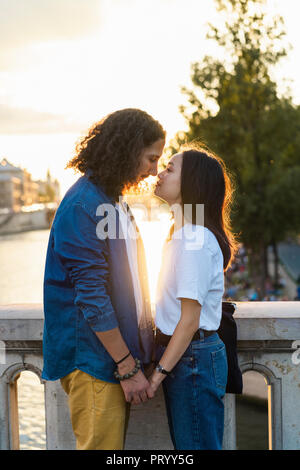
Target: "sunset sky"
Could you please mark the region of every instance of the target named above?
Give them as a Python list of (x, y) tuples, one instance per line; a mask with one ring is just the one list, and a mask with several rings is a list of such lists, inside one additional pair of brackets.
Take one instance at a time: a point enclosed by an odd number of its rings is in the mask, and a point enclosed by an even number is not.
[[(0, 159), (5, 157), (13, 163), (26, 168), (37, 178), (45, 177), (47, 169), (62, 182), (62, 194), (74, 180), (73, 172), (64, 168), (73, 151), (76, 140), (85, 133), (90, 125), (112, 111), (126, 107), (136, 107), (146, 110), (162, 123), (167, 131), (167, 139), (171, 138), (177, 130), (184, 129), (185, 125), (177, 107), (186, 101), (179, 90), (181, 85), (190, 86), (190, 63), (201, 60), (204, 55), (216, 53), (215, 47), (205, 39), (207, 21), (215, 22), (216, 14), (213, 0), (0, 0)], [(295, 103), (300, 103), (300, 77), (299, 0), (269, 0), (270, 13), (280, 13), (284, 18), (288, 41), (294, 48), (274, 73), (280, 84), (283, 77), (293, 79), (291, 86)]]

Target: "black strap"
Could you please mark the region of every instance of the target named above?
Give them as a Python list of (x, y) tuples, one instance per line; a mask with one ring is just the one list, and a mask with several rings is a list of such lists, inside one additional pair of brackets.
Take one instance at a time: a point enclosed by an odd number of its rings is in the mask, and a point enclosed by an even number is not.
[(116, 361), (116, 365), (120, 364), (122, 362), (130, 356), (131, 352), (130, 352), (120, 360), (117, 362)]
[[(171, 335), (167, 335), (163, 333), (157, 328), (156, 331), (156, 343), (160, 344), (164, 346), (167, 346), (172, 336)], [(204, 337), (207, 337), (215, 333), (217, 331), (211, 331), (200, 329), (198, 330), (197, 330), (193, 337), (191, 341), (194, 341), (200, 339), (200, 331), (203, 331), (204, 335)]]

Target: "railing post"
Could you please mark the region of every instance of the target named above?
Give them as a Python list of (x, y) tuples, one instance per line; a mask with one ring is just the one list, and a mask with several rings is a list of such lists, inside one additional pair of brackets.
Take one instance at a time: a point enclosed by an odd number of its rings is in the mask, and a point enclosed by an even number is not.
[[(280, 420), (282, 424), (282, 448), (285, 450), (300, 450), (300, 365), (296, 366), (291, 363), (290, 358), (287, 357), (285, 361), (283, 358), (281, 365), (283, 371), (281, 379), (281, 392), (282, 390), (281, 408), (276, 407), (276, 397), (274, 397), (274, 403), (275, 421), (277, 420), (280, 412)], [(278, 362), (277, 362), (276, 366), (278, 367)]]
[(46, 428), (46, 445), (48, 450), (74, 450), (76, 446), (75, 439), (72, 428), (70, 419), (68, 403), (68, 398), (61, 385), (59, 380), (55, 381), (45, 381), (45, 406)]
[(10, 450), (9, 427), (9, 419), (8, 386), (5, 375), (0, 378), (0, 450)]
[(9, 354), (7, 354), (7, 359), (8, 365), (0, 367), (0, 449), (13, 450), (19, 450), (19, 424), (18, 401), (17, 381), (20, 375), (21, 370), (23, 364), (18, 363), (14, 355), (14, 362), (11, 363)]
[(11, 447), (12, 450), (20, 450), (19, 427), (19, 423), (18, 400), (18, 384), (17, 382), (21, 374), (17, 374), (9, 384), (9, 403), (10, 425)]
[(224, 406), (225, 408), (224, 423), (223, 450), (236, 450), (236, 403), (234, 394), (227, 393), (224, 397)]

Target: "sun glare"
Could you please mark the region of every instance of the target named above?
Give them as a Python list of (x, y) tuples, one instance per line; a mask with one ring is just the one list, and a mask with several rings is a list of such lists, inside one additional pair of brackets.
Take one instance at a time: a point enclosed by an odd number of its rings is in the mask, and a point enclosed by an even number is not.
[(156, 290), (159, 272), (161, 267), (162, 253), (163, 246), (169, 231), (171, 223), (171, 219), (169, 214), (158, 209), (150, 213), (155, 215), (151, 220), (145, 220), (145, 213), (141, 208), (132, 209), (141, 233), (142, 238), (144, 243), (147, 265), (149, 284), (150, 295), (152, 304), (154, 304), (155, 300)]

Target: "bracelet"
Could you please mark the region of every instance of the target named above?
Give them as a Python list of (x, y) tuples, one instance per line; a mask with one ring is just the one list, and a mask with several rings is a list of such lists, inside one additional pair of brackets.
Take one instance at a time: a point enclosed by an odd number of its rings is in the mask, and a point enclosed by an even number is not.
[(158, 363), (155, 369), (156, 371), (165, 375), (169, 375), (172, 373), (166, 370)]
[(131, 352), (130, 351), (127, 355), (117, 362), (116, 361), (116, 365), (120, 364), (122, 362), (127, 358), (130, 356)]
[(158, 363), (155, 369), (158, 372), (170, 377), (174, 378), (174, 373), (173, 375), (172, 371), (168, 371), (166, 370)]
[(141, 361), (137, 358), (135, 358), (135, 362), (136, 364), (133, 370), (130, 372), (123, 375), (120, 375), (117, 370), (114, 373), (115, 378), (119, 380), (120, 381), (128, 379), (132, 377), (137, 374), (137, 373), (141, 368)]

